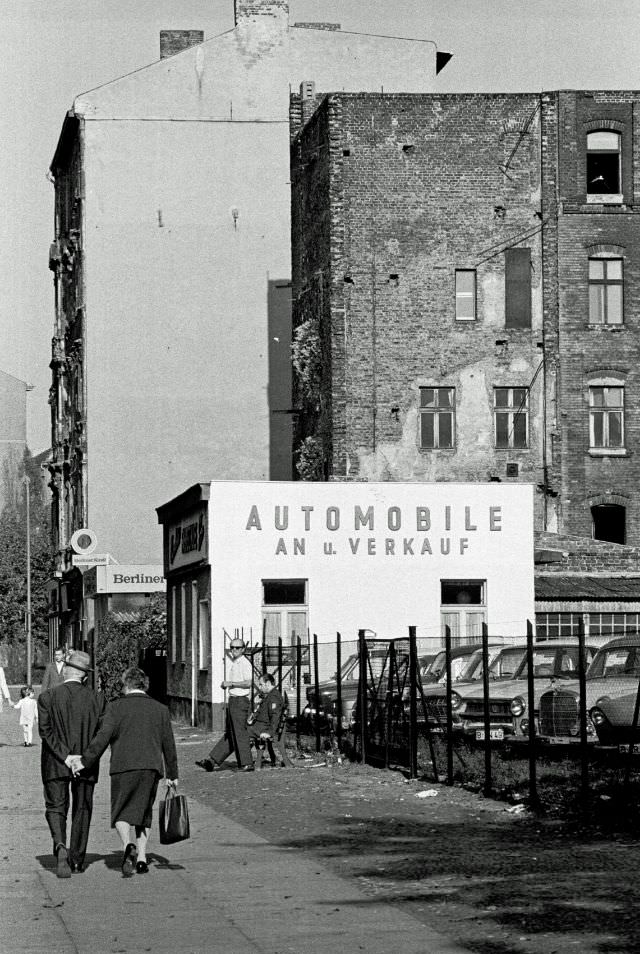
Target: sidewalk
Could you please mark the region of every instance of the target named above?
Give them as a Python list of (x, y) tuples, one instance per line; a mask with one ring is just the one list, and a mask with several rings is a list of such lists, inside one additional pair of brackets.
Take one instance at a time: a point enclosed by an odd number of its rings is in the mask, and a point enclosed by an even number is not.
[[(40, 742), (25, 750), (15, 711), (6, 708), (0, 716), (0, 741), (3, 769), (0, 781), (0, 815), (3, 835), (0, 883), (0, 952), (96, 953), (185, 952), (192, 954), (326, 954), (333, 951), (379, 954), (400, 950), (405, 954), (463, 954), (463, 950), (395, 906), (371, 898), (300, 851), (275, 846), (190, 796), (191, 840), (170, 847), (158, 846), (156, 817), (150, 848), (150, 874), (122, 879), (118, 838), (109, 827), (108, 759), (104, 757), (95, 798), (87, 871), (62, 881), (55, 876), (48, 829), (44, 817), (39, 769)], [(178, 743), (180, 763), (190, 760), (192, 751)]]

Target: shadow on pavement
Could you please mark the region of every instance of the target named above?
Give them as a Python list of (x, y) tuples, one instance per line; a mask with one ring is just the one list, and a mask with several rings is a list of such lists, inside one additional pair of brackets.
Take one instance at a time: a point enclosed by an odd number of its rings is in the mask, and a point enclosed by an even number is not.
[(343, 877), (358, 878), (373, 894), (369, 903), (389, 902), (420, 906), (420, 911), (448, 918), (451, 927), (462, 918), (466, 927), (457, 939), (478, 954), (498, 954), (514, 950), (490, 933), (515, 932), (523, 939), (547, 934), (551, 952), (563, 944), (584, 942), (584, 948), (606, 954), (634, 954), (638, 951), (637, 914), (637, 844), (579, 839), (534, 820), (510, 828), (500, 824), (438, 824), (435, 819), (403, 821), (379, 818), (357, 823), (334, 817), (323, 835), (288, 840), (280, 843), (310, 853), (329, 865), (336, 865)]

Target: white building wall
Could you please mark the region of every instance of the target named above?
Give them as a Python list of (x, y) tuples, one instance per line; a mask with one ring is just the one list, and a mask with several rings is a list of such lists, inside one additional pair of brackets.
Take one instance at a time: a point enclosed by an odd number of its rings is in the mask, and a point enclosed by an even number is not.
[[(533, 486), (500, 484), (302, 483), (236, 484), (223, 482), (211, 484), (208, 515), (211, 580), (212, 652), (211, 684), (213, 704), (222, 702), (223, 632), (261, 633), (262, 580), (307, 579), (309, 632), (326, 642), (334, 641), (337, 630), (345, 640), (356, 639), (359, 628), (371, 629), (380, 637), (407, 636), (409, 625), (416, 625), (418, 638), (440, 636), (441, 580), (486, 580), (487, 623), (491, 637), (524, 638), (528, 619), (534, 621), (533, 526)], [(356, 527), (355, 506), (364, 513), (373, 506), (374, 527)], [(430, 530), (418, 530), (417, 507), (429, 507)], [(282, 527), (288, 521), (287, 530), (276, 529), (276, 518)], [(339, 529), (329, 529), (339, 519)]]
[(314, 80), (318, 89), (421, 91), (434, 88), (435, 48), (432, 44), (290, 28), (283, 16), (242, 21), (235, 30), (77, 98), (74, 112), (85, 120), (85, 216), (84, 231), (87, 346), (88, 526), (97, 533), (100, 550), (132, 562), (153, 562), (162, 543), (153, 515), (153, 502), (171, 497), (186, 485), (207, 477), (268, 479), (269, 419), (267, 401), (267, 281), (290, 278), (289, 93), (304, 80)]

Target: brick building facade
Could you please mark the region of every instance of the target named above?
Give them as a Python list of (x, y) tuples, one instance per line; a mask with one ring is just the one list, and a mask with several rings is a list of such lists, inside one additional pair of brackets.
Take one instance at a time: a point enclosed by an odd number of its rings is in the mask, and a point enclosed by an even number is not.
[(536, 486), (536, 529), (636, 546), (640, 544), (638, 481), (640, 383), (637, 372), (640, 329), (635, 304), (640, 293), (639, 134), (633, 120), (640, 94), (628, 91), (527, 94), (331, 94), (309, 102), (292, 97), (293, 262), (298, 476), (320, 479), (461, 480), (527, 481)]

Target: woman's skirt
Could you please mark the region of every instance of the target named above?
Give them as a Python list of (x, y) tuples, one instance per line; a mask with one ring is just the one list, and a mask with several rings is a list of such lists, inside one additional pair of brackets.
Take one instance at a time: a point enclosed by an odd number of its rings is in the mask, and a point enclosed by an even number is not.
[(152, 822), (152, 809), (156, 796), (160, 775), (154, 770), (132, 770), (111, 775), (111, 827), (115, 827), (116, 822), (121, 821), (140, 827), (150, 827)]

